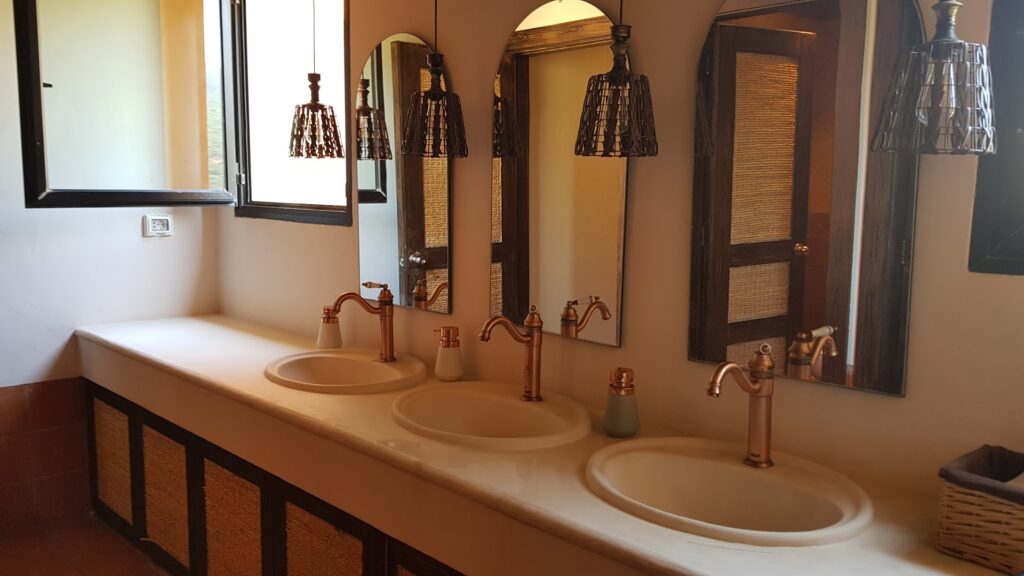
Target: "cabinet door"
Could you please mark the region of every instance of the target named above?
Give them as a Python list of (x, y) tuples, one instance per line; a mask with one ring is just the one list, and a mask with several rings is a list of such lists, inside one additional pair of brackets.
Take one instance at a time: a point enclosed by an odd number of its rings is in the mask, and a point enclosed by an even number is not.
[(274, 568), (273, 546), (266, 546), (264, 522), (269, 522), (263, 509), (269, 504), (264, 488), (266, 484), (265, 473), (250, 464), (216, 448), (208, 447), (202, 464), (202, 494), (203, 506), (206, 573), (210, 576), (272, 576)]
[(419, 551), (392, 538), (388, 538), (387, 545), (387, 576), (462, 576), (460, 573)]
[(297, 488), (281, 483), (283, 498), (279, 510), (283, 518), (279, 525), (282, 533), (277, 541), (285, 543), (279, 557), (278, 573), (288, 576), (377, 576), (383, 573), (384, 548), (382, 535), (370, 526)]
[(102, 518), (127, 537), (133, 539), (137, 537), (136, 527), (140, 514), (137, 490), (138, 476), (133, 456), (140, 448), (133, 432), (139, 425), (133, 406), (118, 396), (92, 385), (90, 389), (89, 420), (90, 470), (93, 507)]

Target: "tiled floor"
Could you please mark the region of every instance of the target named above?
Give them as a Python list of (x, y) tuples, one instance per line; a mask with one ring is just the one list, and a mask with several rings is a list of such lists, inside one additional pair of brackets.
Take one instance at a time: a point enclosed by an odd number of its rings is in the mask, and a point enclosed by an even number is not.
[(5, 576), (167, 576), (166, 572), (158, 568), (129, 542), (93, 516), (89, 515), (71, 520), (66, 520), (26, 535), (0, 541), (0, 575)]

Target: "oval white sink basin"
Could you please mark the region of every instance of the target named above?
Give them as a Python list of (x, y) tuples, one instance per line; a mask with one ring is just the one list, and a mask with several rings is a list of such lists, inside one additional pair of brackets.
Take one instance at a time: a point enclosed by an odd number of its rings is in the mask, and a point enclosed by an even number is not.
[(851, 538), (865, 529), (874, 514), (870, 499), (856, 484), (832, 470), (805, 460), (773, 452), (774, 468), (756, 469), (742, 463), (746, 447), (736, 444), (699, 439), (668, 437), (621, 442), (599, 450), (589, 460), (586, 473), (590, 488), (606, 501), (631, 514), (667, 527), (721, 540), (766, 546), (799, 546), (825, 544)]
[(520, 400), (522, 385), (478, 381), (436, 384), (409, 391), (397, 398), (390, 413), (396, 422), (413, 433), (451, 443), (490, 449), (518, 451), (542, 449), (567, 444), (583, 438), (590, 432), (591, 426), (589, 416), (583, 407), (574, 401), (554, 393), (545, 392), (542, 402), (527, 402)]
[(415, 385), (426, 377), (426, 368), (422, 361), (412, 356), (398, 356), (395, 362), (383, 363), (378, 361), (378, 351), (366, 349), (339, 349), (308, 352), (280, 358), (268, 364), (264, 372), (265, 377), (271, 381), (290, 388), (329, 394), (357, 394), (378, 393), (402, 389)]

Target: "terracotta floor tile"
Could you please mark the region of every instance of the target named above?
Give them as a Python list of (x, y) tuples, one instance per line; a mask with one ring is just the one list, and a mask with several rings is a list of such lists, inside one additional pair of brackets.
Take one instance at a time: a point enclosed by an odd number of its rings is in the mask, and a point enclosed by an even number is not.
[(0, 488), (0, 520), (0, 540), (5, 540), (23, 535), (26, 526), (35, 526), (37, 522), (35, 510), (33, 483), (29, 481), (13, 484)]
[(166, 576), (166, 573), (158, 568), (128, 541), (91, 515), (82, 518), (60, 523), (47, 532), (47, 541), (58, 547), (71, 564), (76, 567), (82, 576)]
[(63, 427), (34, 431), (30, 434), (33, 454), (33, 470), (36, 478), (86, 469), (88, 465), (88, 456), (86, 424), (82, 423)]
[(27, 481), (33, 479), (33, 463), (31, 442), (28, 433), (11, 436), (0, 436), (0, 487), (8, 486), (15, 483)]
[(82, 576), (78, 569), (51, 546), (47, 544), (43, 537), (37, 536), (20, 537), (13, 540), (0, 542), (0, 574), (15, 576)]
[(30, 386), (28, 392), (31, 429), (36, 430), (86, 422), (87, 404), (85, 381), (79, 378), (69, 379), (37, 383)]
[(88, 473), (85, 469), (62, 474), (36, 479), (34, 483), (36, 511), (40, 521), (47, 522), (78, 518), (89, 512)]

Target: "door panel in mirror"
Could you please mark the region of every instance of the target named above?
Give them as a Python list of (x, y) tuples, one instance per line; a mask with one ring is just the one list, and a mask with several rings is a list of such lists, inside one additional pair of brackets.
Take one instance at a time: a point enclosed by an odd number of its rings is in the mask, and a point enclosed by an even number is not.
[[(919, 11), (912, 0), (880, 4), (874, 31), (866, 24), (867, 0), (818, 0), (780, 7), (770, 2), (728, 2), (708, 38), (699, 76), (702, 120), (713, 140), (695, 166), (690, 355), (693, 360), (746, 362), (759, 342), (772, 343), (778, 370), (792, 377), (893, 394), (902, 394), (909, 297), (910, 246), (916, 190), (916, 158), (867, 153), (867, 132), (877, 119), (879, 104), (903, 45), (921, 42), (923, 35)], [(864, 45), (868, 37), (876, 38), (874, 60), (865, 65)], [(864, 70), (864, 74), (840, 74), (841, 70)]]
[[(492, 250), (490, 314), (502, 314), (521, 324), (531, 304), (536, 306), (544, 319), (546, 332), (612, 346), (619, 346), (627, 170), (627, 159), (575, 157), (574, 150), (583, 98), (589, 78), (610, 69), (610, 20), (589, 3), (577, 0), (547, 3), (528, 16), (507, 42), (494, 83), (496, 116), (503, 124), (494, 126), (495, 140), (492, 179)], [(504, 136), (515, 143), (500, 141)]]
[[(369, 81), (368, 105), (383, 111), (392, 154), (389, 160), (357, 160), (359, 191), (360, 276), (362, 280), (390, 284), (396, 296), (396, 304), (447, 314), (451, 313), (450, 260), (451, 232), (451, 159), (402, 156), (400, 136), (403, 132), (404, 113), (414, 93), (428, 88), (427, 57), (431, 49), (420, 39), (410, 34), (396, 34), (382, 41), (370, 55), (363, 68), (363, 78)], [(376, 298), (376, 291), (363, 288), (363, 297)]]

